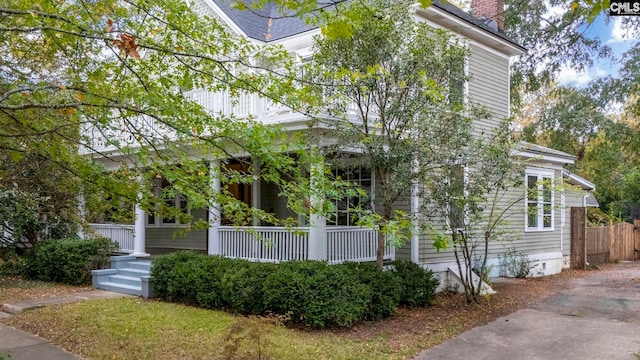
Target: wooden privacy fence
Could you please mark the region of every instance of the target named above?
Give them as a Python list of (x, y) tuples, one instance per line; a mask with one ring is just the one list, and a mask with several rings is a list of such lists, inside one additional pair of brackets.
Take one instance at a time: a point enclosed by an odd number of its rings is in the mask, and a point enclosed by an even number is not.
[(604, 227), (587, 227), (586, 232), (587, 256), (588, 262), (593, 263), (599, 263), (624, 260), (629, 261), (635, 260), (636, 256), (636, 250), (640, 244), (640, 231), (634, 229), (640, 228), (640, 220), (635, 220), (635, 225), (625, 222)]

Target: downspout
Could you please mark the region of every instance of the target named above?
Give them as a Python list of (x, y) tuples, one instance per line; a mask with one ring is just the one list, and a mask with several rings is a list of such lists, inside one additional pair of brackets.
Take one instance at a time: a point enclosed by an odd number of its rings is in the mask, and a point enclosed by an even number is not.
[(564, 250), (563, 246), (564, 240), (564, 235), (566, 219), (566, 205), (565, 194), (564, 189), (561, 193), (561, 212), (562, 210), (561, 217), (561, 234), (560, 248), (561, 256), (563, 256), (563, 252)]
[[(419, 233), (420, 231), (418, 219), (419, 211), (419, 195), (418, 182), (417, 178), (412, 179), (411, 194), (411, 216), (412, 222), (411, 245), (411, 262), (418, 264), (420, 260), (419, 253)], [(412, 172), (416, 175), (418, 172), (418, 166), (417, 161), (414, 161)]]

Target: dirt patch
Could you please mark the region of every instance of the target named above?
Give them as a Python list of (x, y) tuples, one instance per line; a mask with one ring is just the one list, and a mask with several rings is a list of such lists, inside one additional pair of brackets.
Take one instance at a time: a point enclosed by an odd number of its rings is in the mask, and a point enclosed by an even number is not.
[(427, 307), (414, 309), (400, 308), (394, 317), (375, 322), (364, 323), (347, 330), (331, 331), (351, 339), (364, 340), (370, 340), (378, 338), (386, 338), (393, 350), (398, 350), (410, 343), (420, 343), (429, 346), (433, 346), (474, 327), (486, 324), (498, 318), (537, 303), (555, 294), (560, 290), (570, 288), (572, 280), (585, 276), (589, 271), (566, 270), (559, 274), (540, 278), (518, 279), (503, 279), (492, 286), (498, 293), (493, 296), (484, 298), (479, 306), (467, 304), (463, 294), (444, 292), (437, 295), (432, 305)]
[(88, 286), (74, 286), (30, 280), (27, 280), (20, 277), (0, 277), (0, 306), (5, 303), (12, 302), (18, 302), (24, 300), (74, 294), (87, 291), (93, 289)]

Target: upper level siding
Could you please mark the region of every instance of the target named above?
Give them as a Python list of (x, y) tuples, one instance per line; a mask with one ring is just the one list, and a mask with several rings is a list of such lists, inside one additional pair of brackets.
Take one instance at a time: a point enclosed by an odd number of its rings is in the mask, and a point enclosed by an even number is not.
[(490, 111), (491, 115), (490, 119), (484, 120), (478, 120), (477, 124), (481, 129), (494, 128), (499, 125), (500, 121), (509, 116), (509, 58), (476, 45), (470, 44), (470, 55), (468, 61), (468, 73), (471, 79), (468, 83), (468, 99), (470, 103), (481, 105)]

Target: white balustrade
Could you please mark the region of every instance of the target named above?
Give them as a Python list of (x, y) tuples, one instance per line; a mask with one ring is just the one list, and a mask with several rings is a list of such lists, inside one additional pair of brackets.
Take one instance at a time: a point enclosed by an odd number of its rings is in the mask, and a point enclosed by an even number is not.
[(134, 225), (110, 224), (97, 224), (93, 223), (88, 225), (96, 234), (96, 235), (111, 239), (119, 244), (120, 248), (119, 252), (132, 254), (134, 251)]
[[(326, 230), (327, 238), (327, 251), (328, 261), (332, 263), (340, 263), (346, 261), (354, 261), (358, 262), (375, 261), (377, 257), (378, 231), (370, 228), (366, 228), (349, 226), (328, 226)], [(392, 246), (385, 246), (384, 260), (395, 260), (395, 248)]]
[[(92, 124), (84, 125), (81, 133), (89, 139), (89, 147), (82, 147), (79, 151), (84, 154), (96, 151), (102, 151), (117, 150), (113, 143), (117, 143), (121, 146), (137, 145), (138, 137), (142, 136), (147, 140), (175, 140), (177, 136), (176, 131), (148, 116), (141, 116), (134, 119), (130, 119), (128, 123), (122, 123), (120, 127), (116, 122), (106, 127), (101, 126), (97, 127)], [(291, 110), (281, 105), (276, 104), (268, 99), (258, 96), (258, 94), (242, 93), (233, 96), (227, 91), (213, 92), (201, 89), (185, 92), (185, 97), (198, 103), (207, 111), (213, 115), (232, 116), (239, 119), (252, 117), (256, 120), (266, 122), (275, 121), (275, 117), (286, 114), (290, 114)]]
[(290, 229), (282, 227), (244, 227), (222, 226), (219, 228), (220, 240), (220, 254), (226, 257), (235, 258), (241, 258), (255, 261), (276, 262), (294, 260), (307, 260), (309, 245), (309, 228), (299, 228)]
[[(219, 230), (220, 238), (220, 254), (226, 257), (247, 259), (253, 261), (276, 262), (295, 260), (307, 260), (309, 250), (309, 227), (300, 227), (291, 229), (282, 227), (245, 227), (221, 226)], [(335, 226), (326, 228), (327, 244), (327, 260), (331, 263), (340, 263), (346, 261), (376, 261), (378, 231), (366, 228), (343, 226)], [(384, 260), (395, 260), (395, 249), (388, 245), (385, 249)]]

